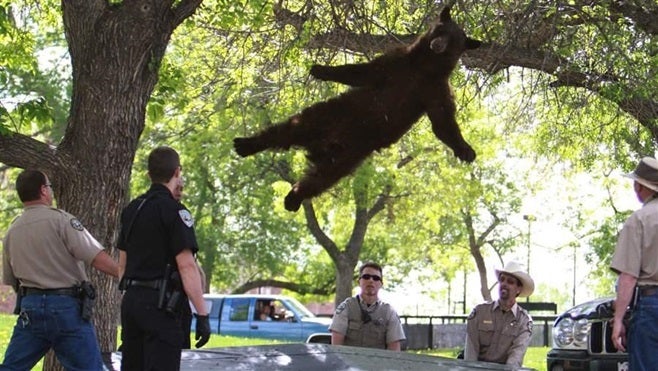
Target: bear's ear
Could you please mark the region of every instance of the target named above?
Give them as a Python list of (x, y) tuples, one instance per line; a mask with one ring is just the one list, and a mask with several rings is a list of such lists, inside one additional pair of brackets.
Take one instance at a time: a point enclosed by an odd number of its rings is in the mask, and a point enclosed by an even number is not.
[(446, 5), (442, 10), (440, 14), (440, 21), (446, 23), (444, 22), (449, 22), (451, 21), (450, 10), (450, 6)]
[(465, 43), (465, 47), (467, 50), (470, 49), (475, 49), (480, 47), (482, 43), (481, 41), (477, 40), (467, 37)]
[(434, 53), (439, 54), (443, 53), (447, 48), (448, 47), (449, 39), (447, 36), (440, 36), (431, 40), (430, 44), (430, 48)]

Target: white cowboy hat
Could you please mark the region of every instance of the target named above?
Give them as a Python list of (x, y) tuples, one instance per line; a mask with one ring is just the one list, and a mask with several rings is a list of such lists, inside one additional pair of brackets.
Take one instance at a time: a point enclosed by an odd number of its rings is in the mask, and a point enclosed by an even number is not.
[(532, 278), (524, 271), (522, 266), (518, 262), (510, 261), (501, 269), (495, 269), (495, 274), (498, 279), (501, 273), (505, 273), (515, 277), (520, 281), (522, 286), (520, 294), (517, 296), (522, 297), (528, 297), (533, 293), (534, 289), (534, 282)]
[(635, 169), (632, 173), (624, 174), (623, 176), (630, 178), (639, 183), (655, 191), (658, 191), (658, 162), (655, 158), (649, 157), (643, 157)]

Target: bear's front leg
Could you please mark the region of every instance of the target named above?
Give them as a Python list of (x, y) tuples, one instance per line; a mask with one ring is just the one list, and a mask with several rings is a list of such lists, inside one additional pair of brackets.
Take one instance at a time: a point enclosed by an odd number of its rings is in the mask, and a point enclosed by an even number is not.
[(450, 147), (453, 151), (454, 155), (462, 161), (470, 163), (474, 161), (476, 157), (476, 153), (473, 149), (463, 138), (459, 131), (455, 132), (447, 132), (440, 128), (437, 130), (433, 130), (437, 138)]
[(265, 146), (259, 144), (257, 139), (252, 137), (237, 137), (233, 139), (233, 143), (236, 153), (242, 157), (246, 157), (252, 155), (261, 151), (265, 149)]
[(456, 148), (453, 148), (453, 152), (456, 157), (463, 161), (470, 163), (474, 161), (476, 157), (476, 153), (468, 143), (464, 142), (463, 145), (460, 146)]
[(454, 103), (452, 101), (452, 96), (447, 88), (444, 93), (437, 96), (433, 102), (427, 106), (427, 114), (431, 122), (433, 132), (437, 138), (450, 147), (453, 151), (455, 156), (461, 160), (469, 163), (475, 161), (476, 154), (472, 147), (466, 142), (461, 133), (461, 131), (455, 118), (456, 110)]
[(382, 85), (387, 77), (383, 67), (377, 63), (372, 62), (360, 64), (351, 64), (336, 66), (313, 65), (310, 70), (310, 75), (320, 80), (336, 82), (354, 87), (377, 86)]

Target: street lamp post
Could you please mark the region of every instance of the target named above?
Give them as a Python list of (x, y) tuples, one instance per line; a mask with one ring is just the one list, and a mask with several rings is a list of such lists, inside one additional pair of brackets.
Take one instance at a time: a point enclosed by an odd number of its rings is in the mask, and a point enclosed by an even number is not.
[[(528, 214), (524, 214), (523, 219), (527, 221), (528, 225), (527, 238), (527, 263), (526, 270), (527, 268), (527, 273), (530, 274), (530, 267), (531, 245), (531, 223), (537, 219), (532, 215)], [(529, 302), (529, 297), (526, 297), (526, 301)]]
[(575, 301), (576, 295), (576, 280), (577, 254), (576, 256), (577, 252), (578, 243), (574, 242), (573, 243), (573, 274), (572, 295), (572, 306), (575, 306), (576, 300)]

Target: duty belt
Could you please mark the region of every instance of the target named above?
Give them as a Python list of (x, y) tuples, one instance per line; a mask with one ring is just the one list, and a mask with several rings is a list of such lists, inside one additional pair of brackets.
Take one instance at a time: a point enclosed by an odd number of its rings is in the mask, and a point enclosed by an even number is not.
[(157, 290), (159, 289), (162, 281), (162, 279), (152, 280), (145, 280), (129, 279), (125, 278), (124, 281), (125, 288), (136, 287), (148, 288), (152, 289)]
[(22, 292), (24, 296), (33, 295), (58, 295), (65, 296), (78, 297), (80, 293), (79, 287), (64, 288), (50, 289), (43, 289), (27, 287), (21, 287)]
[(638, 291), (640, 296), (644, 297), (645, 296), (650, 296), (657, 295), (658, 293), (658, 286), (656, 285), (647, 285), (643, 286), (639, 286), (639, 290)]

